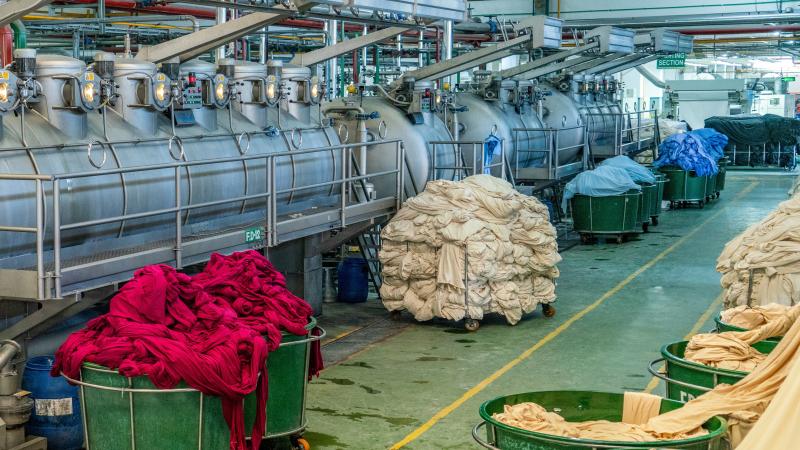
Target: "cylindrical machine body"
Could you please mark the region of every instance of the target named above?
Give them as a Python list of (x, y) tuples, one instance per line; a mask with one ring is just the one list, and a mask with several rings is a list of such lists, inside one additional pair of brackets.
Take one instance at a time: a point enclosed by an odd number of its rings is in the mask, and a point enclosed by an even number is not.
[(64, 134), (75, 140), (86, 139), (88, 131), (88, 119), (86, 112), (73, 109), (62, 109), (65, 105), (65, 87), (70, 81), (68, 77), (80, 76), (86, 69), (86, 65), (82, 61), (68, 57), (56, 55), (41, 54), (37, 56), (35, 77), (42, 87), (42, 101), (33, 104), (34, 109), (44, 116), (49, 122)]
[(579, 161), (583, 153), (581, 146), (585, 143), (585, 137), (582, 126), (586, 123), (580, 105), (573, 100), (569, 95), (559, 92), (555, 86), (549, 86), (550, 94), (542, 98), (542, 115), (541, 119), (546, 128), (565, 129), (559, 133), (559, 147), (570, 149), (559, 152), (559, 164), (563, 165), (574, 162)]
[[(500, 98), (495, 101), (488, 101), (478, 94), (472, 93), (458, 94), (458, 105), (467, 107), (468, 111), (457, 114), (459, 121), (462, 125), (460, 136), (461, 141), (483, 141), (493, 134), (504, 141), (504, 150), (509, 167), (514, 168), (518, 164), (520, 168), (528, 167), (533, 164), (538, 164), (544, 159), (542, 154), (527, 153), (533, 149), (543, 151), (547, 149), (544, 132), (531, 130), (544, 128), (533, 106), (529, 103), (517, 104), (513, 98), (509, 98), (516, 88), (516, 83), (508, 79), (511, 85), (504, 83), (504, 89), (501, 89)], [(464, 156), (468, 166), (472, 161), (472, 154), (466, 152)], [(498, 156), (492, 163), (499, 163)]]
[[(365, 97), (354, 104), (341, 101), (331, 102), (323, 107), (326, 115), (334, 119), (334, 126), (338, 128), (342, 123), (346, 127), (350, 143), (358, 142), (360, 122), (365, 122), (367, 140), (372, 143), (382, 140), (403, 140), (408, 167), (405, 183), (407, 195), (413, 195), (423, 191), (427, 182), (431, 179), (453, 179), (457, 171), (443, 168), (460, 165), (460, 159), (455, 144), (436, 145), (436, 167), (442, 168), (433, 173), (432, 142), (438, 141), (443, 142), (453, 141), (453, 137), (442, 119), (432, 112), (420, 112), (412, 115), (416, 123), (412, 121), (406, 111), (385, 97)], [(370, 172), (386, 171), (396, 169), (395, 143), (372, 146), (367, 157), (367, 167)], [(395, 190), (395, 183), (387, 178), (373, 181), (378, 196)], [(352, 116), (359, 114), (376, 114), (380, 117), (361, 121)], [(418, 89), (424, 89), (427, 85), (418, 83)]]
[(26, 363), (22, 386), (24, 390), (31, 392), (31, 397), (35, 402), (35, 407), (27, 426), (28, 434), (48, 438), (47, 448), (54, 450), (78, 450), (83, 447), (84, 439), (78, 388), (69, 384), (66, 380), (60, 377), (50, 377), (54, 359), (52, 356), (38, 356), (31, 359)]
[[(26, 139), (31, 151), (27, 152), (22, 145), (20, 119), (9, 116), (4, 120), (5, 135), (0, 144), (3, 160), (0, 172), (18, 174), (65, 174), (110, 169), (175, 163), (177, 159), (190, 162), (289, 151), (292, 129), (302, 129), (302, 139), (294, 138), (300, 149), (320, 148), (339, 144), (337, 134), (329, 127), (323, 127), (316, 121), (301, 121), (284, 112), (279, 120), (285, 132), (263, 133), (270, 124), (278, 128), (278, 108), (272, 108), (264, 121), (256, 123), (234, 110), (205, 107), (193, 117), (201, 116), (206, 124), (215, 124), (213, 129), (190, 124), (173, 129), (169, 114), (132, 106), (139, 103), (135, 83), (128, 84), (127, 79), (138, 73), (153, 75), (156, 69), (150, 64), (121, 59), (116, 62), (115, 75), (121, 96), (117, 101), (119, 114), (111, 112), (104, 114), (64, 111), (71, 120), (50, 122), (44, 118), (63, 104), (60, 81), (53, 78), (66, 71), (83, 69), (83, 62), (55, 56), (55, 61), (48, 59), (37, 70), (44, 88), (40, 107), (41, 115), (27, 112), (24, 117)], [(173, 208), (175, 204), (175, 169), (166, 168), (139, 172), (61, 180), (61, 221), (63, 225)], [(184, 206), (264, 193), (267, 188), (265, 160), (244, 161), (187, 167), (181, 173), (181, 202)], [(139, 246), (175, 237), (175, 214), (154, 216), (64, 231), (61, 236), (65, 256), (92, 256), (100, 252)], [(258, 199), (194, 209), (184, 214), (182, 223), (185, 238), (199, 233), (204, 235), (248, 223), (263, 223), (266, 207), (265, 199)], [(320, 152), (299, 156), (286, 156), (276, 160), (276, 184), (279, 191), (334, 180), (341, 166), (337, 152)], [(1, 181), (0, 186), (0, 216), (8, 226), (30, 227), (36, 219), (34, 182)], [(278, 195), (278, 215), (339, 205), (338, 189), (325, 187)], [(0, 267), (30, 267), (36, 239), (32, 234), (0, 233)], [(45, 247), (50, 248), (53, 239), (52, 192), (46, 184), (46, 222)], [(64, 135), (63, 130), (73, 127), (78, 130), (86, 126), (85, 139)], [(67, 247), (90, 242), (91, 246), (72, 250)], [(94, 142), (90, 158), (87, 149), (87, 142)], [(85, 142), (79, 146), (63, 147), (63, 144)], [(207, 66), (203, 69), (215, 74), (216, 68)], [(203, 68), (195, 64), (191, 70)]]

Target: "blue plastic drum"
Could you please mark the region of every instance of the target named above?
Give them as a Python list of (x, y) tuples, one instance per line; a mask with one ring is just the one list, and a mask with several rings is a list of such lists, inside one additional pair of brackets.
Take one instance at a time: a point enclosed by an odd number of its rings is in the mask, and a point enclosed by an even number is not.
[(30, 392), (35, 404), (30, 420), (27, 425), (28, 434), (47, 438), (47, 445), (49, 450), (78, 450), (83, 447), (84, 437), (79, 397), (79, 390), (76, 386), (72, 386), (62, 377), (51, 377), (50, 373), (54, 358), (50, 356), (38, 356), (31, 359), (27, 362), (22, 384), (23, 389)]

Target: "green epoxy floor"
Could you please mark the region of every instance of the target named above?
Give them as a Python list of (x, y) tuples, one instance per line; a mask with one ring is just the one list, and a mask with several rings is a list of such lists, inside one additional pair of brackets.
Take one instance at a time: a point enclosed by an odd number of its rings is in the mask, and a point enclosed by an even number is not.
[[(665, 212), (654, 231), (627, 243), (578, 246), (564, 252), (558, 289), (557, 316), (547, 320), (539, 311), (513, 328), (498, 319), (484, 321), (479, 332), (467, 334), (455, 323), (416, 323), (407, 317), (377, 342), (359, 346), (351, 356), (324, 371), (322, 377), (311, 384), (308, 393), (308, 438), (314, 449), (386, 449), (410, 435), (416, 438), (403, 447), (411, 449), (459, 449), (480, 448), (471, 440), (471, 427), (478, 422), (477, 409), (482, 402), (500, 395), (536, 390), (568, 389), (613, 391), (642, 390), (651, 382), (646, 365), (658, 356), (661, 345), (681, 339), (695, 327), (709, 331), (713, 326), (712, 319), (697, 323), (722, 293), (714, 264), (725, 243), (752, 223), (759, 221), (785, 199), (793, 178), (782, 174), (728, 173), (728, 185), (721, 199), (704, 208)], [(376, 305), (334, 305), (320, 321), (341, 337), (330, 348), (357, 336), (352, 325), (336, 325), (337, 317), (353, 317), (357, 307), (383, 314)], [(518, 357), (546, 337), (547, 341), (525, 359)], [(422, 432), (418, 429), (435, 416), (437, 420)], [(514, 365), (499, 376), (492, 375), (510, 363)], [(663, 385), (654, 391), (663, 395)]]

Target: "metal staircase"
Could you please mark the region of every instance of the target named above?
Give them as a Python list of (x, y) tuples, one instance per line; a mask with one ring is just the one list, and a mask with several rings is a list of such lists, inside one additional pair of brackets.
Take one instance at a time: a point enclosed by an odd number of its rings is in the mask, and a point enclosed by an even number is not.
[(359, 248), (362, 256), (366, 261), (370, 279), (376, 292), (380, 296), (380, 289), (382, 282), (381, 274), (382, 266), (379, 257), (379, 252), (381, 245), (381, 232), (384, 223), (377, 223), (358, 237)]

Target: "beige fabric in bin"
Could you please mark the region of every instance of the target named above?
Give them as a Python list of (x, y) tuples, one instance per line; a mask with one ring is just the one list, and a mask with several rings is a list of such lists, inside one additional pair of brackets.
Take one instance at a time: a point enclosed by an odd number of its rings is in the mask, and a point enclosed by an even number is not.
[(753, 329), (779, 317), (786, 315), (791, 307), (772, 303), (770, 304), (750, 307), (743, 305), (723, 311), (720, 318), (725, 323), (730, 325), (748, 330)]
[[(681, 408), (649, 419), (644, 425), (633, 423), (613, 423), (602, 421), (571, 423), (533, 403), (506, 406), (505, 412), (494, 417), (504, 423), (522, 428), (556, 435), (604, 440), (631, 441), (675, 440), (704, 433), (699, 427), (714, 416), (724, 416), (728, 421), (728, 435), (733, 447), (739, 450), (778, 450), (800, 448), (797, 444), (800, 440), (800, 410), (797, 406), (797, 400), (800, 396), (800, 323), (796, 320), (800, 312), (800, 307), (794, 307), (788, 314), (754, 330), (738, 333), (739, 339), (746, 341), (762, 340), (765, 336), (783, 334), (784, 338), (756, 369), (735, 385), (719, 385), (711, 391), (689, 402)], [(623, 407), (632, 411), (651, 409), (634, 403)], [(637, 396), (626, 396), (625, 402), (647, 400)], [(629, 422), (639, 422), (635, 414), (627, 413)]]
[(548, 208), (536, 199), (519, 193), (506, 181), (487, 175), (477, 175), (459, 182), (445, 181), (428, 182), (425, 192), (407, 201), (382, 232), (382, 246), (379, 256), (383, 266), (381, 295), (385, 306), (390, 311), (406, 309), (422, 322), (437, 317), (458, 321), (466, 317), (481, 319), (486, 312), (503, 314), (509, 323), (516, 324), (524, 314), (534, 310), (539, 303), (549, 303), (555, 300), (555, 280), (559, 274), (556, 264), (561, 261), (556, 242), (556, 231), (549, 221)]

